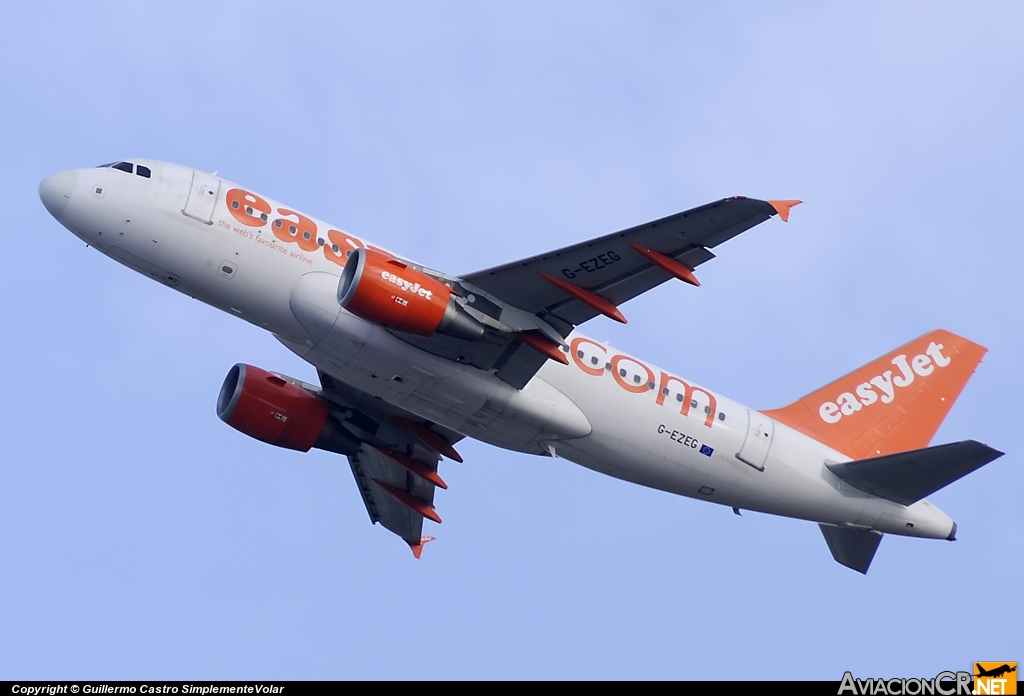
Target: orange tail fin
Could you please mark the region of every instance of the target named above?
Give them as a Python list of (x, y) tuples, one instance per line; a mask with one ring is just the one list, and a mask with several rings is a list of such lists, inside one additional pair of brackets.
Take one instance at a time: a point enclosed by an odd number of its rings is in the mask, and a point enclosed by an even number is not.
[(984, 347), (944, 330), (936, 330), (911, 342), (783, 408), (764, 412), (768, 416), (805, 434), (854, 459), (873, 457), (927, 447), (955, 401), (987, 351)]

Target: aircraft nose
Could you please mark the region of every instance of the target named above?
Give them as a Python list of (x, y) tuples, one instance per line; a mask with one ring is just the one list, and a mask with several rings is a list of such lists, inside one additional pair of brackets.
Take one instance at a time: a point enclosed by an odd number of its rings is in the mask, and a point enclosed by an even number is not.
[(48, 176), (40, 183), (39, 194), (41, 201), (50, 214), (59, 221), (67, 206), (78, 179), (78, 172), (74, 170), (67, 170)]

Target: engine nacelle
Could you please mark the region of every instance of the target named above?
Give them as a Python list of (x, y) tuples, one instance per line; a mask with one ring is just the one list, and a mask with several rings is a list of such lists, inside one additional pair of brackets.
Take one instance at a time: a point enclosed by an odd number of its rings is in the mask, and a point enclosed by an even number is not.
[(344, 268), (338, 287), (338, 301), (346, 310), (368, 321), (399, 331), (426, 337), (438, 332), (473, 340), (480, 338), (484, 332), (484, 327), (457, 303), (450, 288), (443, 283), (377, 250), (361, 248), (354, 251)]
[(229, 372), (221, 388), (217, 404), (217, 414), (224, 422), (243, 433), (266, 443), (304, 452), (314, 447), (347, 455), (354, 454), (359, 448), (361, 443), (331, 418), (329, 405), (325, 400), (278, 376), (254, 366), (236, 363)]

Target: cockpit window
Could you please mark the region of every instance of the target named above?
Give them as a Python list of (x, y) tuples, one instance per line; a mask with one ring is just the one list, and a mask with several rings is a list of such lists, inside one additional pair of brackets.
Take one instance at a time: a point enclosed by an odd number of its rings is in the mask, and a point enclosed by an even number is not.
[(151, 178), (151, 169), (143, 165), (134, 165), (132, 162), (120, 161), (119, 162), (103, 164), (96, 168), (113, 168), (130, 174), (134, 172), (135, 174), (144, 178)]
[(135, 174), (144, 178), (151, 178), (151, 169), (143, 165), (134, 165), (132, 162), (121, 161), (110, 163), (100, 165), (96, 168), (113, 168), (130, 174), (134, 172)]

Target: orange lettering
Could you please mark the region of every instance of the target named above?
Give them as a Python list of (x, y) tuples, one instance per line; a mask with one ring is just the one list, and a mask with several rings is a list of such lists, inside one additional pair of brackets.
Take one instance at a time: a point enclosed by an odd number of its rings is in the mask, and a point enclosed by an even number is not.
[[(612, 370), (612, 374), (617, 383), (624, 389), (633, 393), (643, 393), (649, 391), (649, 385), (654, 379), (654, 375), (648, 366), (634, 359), (624, 355), (616, 355), (611, 359)], [(647, 379), (641, 384), (628, 384), (620, 373), (619, 363), (623, 360), (627, 360), (642, 367), (647, 372)]]
[(348, 257), (353, 249), (360, 248), (364, 246), (362, 242), (337, 230), (331, 229), (327, 233), (329, 243), (323, 246), (324, 256), (330, 261), (340, 266), (345, 266), (347, 262)]
[(692, 398), (694, 393), (699, 392), (704, 394), (708, 397), (710, 408), (710, 412), (706, 415), (705, 424), (707, 427), (711, 427), (713, 422), (714, 416), (717, 410), (717, 401), (713, 394), (699, 387), (693, 387), (683, 380), (677, 377), (661, 372), (657, 398), (656, 403), (660, 405), (664, 405), (666, 394), (666, 390), (671, 382), (677, 382), (683, 386), (683, 401), (681, 409), (681, 415), (688, 415), (691, 405)]
[(571, 358), (580, 369), (586, 373), (595, 376), (599, 376), (604, 372), (603, 368), (589, 366), (585, 364), (580, 356), (579, 346), (586, 343), (596, 346), (606, 353), (607, 349), (602, 345), (590, 339), (582, 337), (578, 337), (571, 342), (570, 347)]
[[(317, 250), (318, 246), (316, 224), (310, 219), (294, 211), (280, 207), (277, 212), (286, 217), (274, 219), (273, 228), (275, 236), (282, 241), (297, 243), (302, 250), (311, 252)], [(286, 219), (294, 215), (296, 220)]]
[(244, 190), (236, 188), (228, 191), (226, 195), (226, 202), (231, 215), (242, 224), (253, 227), (261, 227), (265, 225), (271, 212), (271, 207), (263, 198)]

